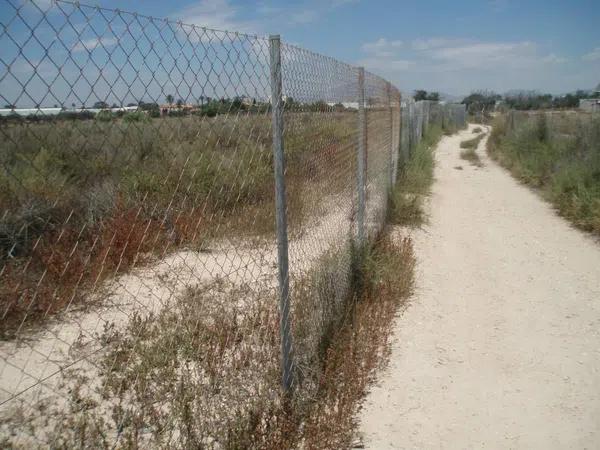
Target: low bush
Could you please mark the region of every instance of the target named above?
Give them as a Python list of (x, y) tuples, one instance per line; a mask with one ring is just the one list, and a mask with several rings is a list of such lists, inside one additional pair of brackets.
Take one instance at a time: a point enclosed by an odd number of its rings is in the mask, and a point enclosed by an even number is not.
[(117, 116), (109, 110), (100, 110), (95, 116), (95, 120), (99, 122), (109, 122), (116, 118)]
[(148, 122), (150, 119), (150, 115), (146, 112), (139, 110), (141, 111), (128, 112), (123, 115), (123, 121), (126, 123), (131, 123)]

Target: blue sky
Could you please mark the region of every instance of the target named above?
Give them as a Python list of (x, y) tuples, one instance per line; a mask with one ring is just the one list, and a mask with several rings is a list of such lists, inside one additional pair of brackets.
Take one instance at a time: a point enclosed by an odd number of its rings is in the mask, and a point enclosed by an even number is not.
[[(478, 89), (490, 89), (501, 93), (514, 89), (535, 89), (556, 94), (595, 87), (600, 81), (600, 0), (554, 1), (481, 0), (477, 1), (319, 0), (255, 1), (227, 0), (143, 0), (89, 0), (84, 3), (122, 9), (156, 17), (164, 17), (211, 28), (266, 35), (277, 33), (286, 41), (367, 69), (388, 79), (406, 93), (416, 89), (434, 90), (455, 95), (464, 95)], [(88, 103), (100, 97), (123, 103), (147, 96), (157, 99), (168, 91), (187, 99), (211, 90), (213, 97), (228, 91), (224, 88), (201, 87), (199, 81), (190, 89), (175, 79), (149, 88), (144, 85), (113, 87), (112, 83), (124, 83), (118, 80), (119, 52), (112, 53), (115, 66), (103, 72), (107, 78), (90, 87), (78, 78), (77, 60), (86, 65), (85, 77), (92, 80), (97, 70), (90, 57), (102, 66), (114, 49), (125, 50), (136, 43), (135, 37), (120, 38), (123, 28), (101, 29), (101, 40), (85, 24), (85, 18), (75, 14), (69, 20), (77, 23), (74, 28), (60, 29), (60, 39), (73, 40), (66, 47), (55, 40), (52, 31), (44, 22), (37, 29), (40, 42), (51, 49), (47, 54), (59, 65), (53, 65), (39, 44), (30, 42), (20, 57), (17, 46), (6, 34), (0, 37), (0, 55), (10, 76), (0, 76), (0, 95), (2, 102), (23, 104)], [(24, 42), (28, 35), (26, 22), (36, 23), (37, 11), (29, 5), (22, 10), (23, 21), (11, 21), (16, 6), (32, 0), (0, 0), (0, 23), (7, 24), (10, 37)], [(128, 69), (133, 75), (139, 66), (144, 76), (151, 76), (159, 61), (147, 61), (146, 71), (142, 65), (143, 56), (138, 52), (121, 76), (126, 79)], [(32, 66), (45, 80), (35, 78), (23, 88), (21, 84), (32, 72)], [(53, 0), (34, 0), (43, 8), (50, 8)], [(55, 11), (47, 16), (64, 22), (64, 15)], [(164, 70), (162, 78), (177, 78), (177, 73)], [(94, 23), (107, 22), (103, 17), (95, 16)], [(47, 80), (54, 80), (50, 94), (46, 84)], [(124, 98), (119, 92), (132, 91)], [(139, 48), (148, 49), (147, 40)], [(62, 66), (62, 75), (58, 74), (58, 66)]]
[(420, 88), (458, 94), (485, 88), (502, 92), (511, 89), (538, 89), (555, 93), (567, 92), (579, 88), (590, 88), (600, 83), (600, 0), (565, 1), (549, 0), (410, 1), (390, 0), (299, 0), (277, 1), (204, 0), (138, 1), (98, 0), (101, 5), (134, 10), (157, 16), (166, 16), (213, 27), (255, 32), (260, 34), (279, 33), (285, 40), (354, 64), (361, 64), (394, 82), (405, 91)]

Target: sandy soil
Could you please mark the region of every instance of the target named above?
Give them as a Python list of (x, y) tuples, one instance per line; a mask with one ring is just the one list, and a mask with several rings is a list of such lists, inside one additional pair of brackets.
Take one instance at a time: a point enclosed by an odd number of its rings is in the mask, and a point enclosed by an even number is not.
[(600, 448), (600, 245), (588, 236), (574, 229), (534, 192), (519, 184), (485, 155), (485, 138), (477, 150), (485, 166), (479, 169), (460, 159), (459, 142), (473, 135), (472, 126), (458, 136), (444, 138), (438, 148), (436, 174), (430, 205), (430, 224), (413, 233), (419, 264), (416, 293), (411, 305), (396, 322), (391, 360), (388, 368), (370, 394), (359, 416), (361, 436), (366, 448), (517, 448), (530, 449), (569, 448)]
[[(93, 379), (97, 378), (96, 362), (103, 350), (103, 343), (100, 337), (105, 326), (123, 328), (135, 312), (144, 315), (164, 308), (190, 288), (209, 285), (217, 279), (226, 280), (232, 287), (245, 285), (276, 288), (276, 247), (273, 242), (238, 241), (212, 242), (203, 252), (184, 250), (173, 253), (164, 259), (108, 281), (101, 289), (102, 302), (95, 306), (68, 312), (37, 331), (23, 332), (18, 340), (0, 342), (0, 438), (11, 426), (11, 419), (18, 408), (34, 409), (41, 400), (63, 403), (68, 394), (69, 384), (63, 385), (62, 373), (68, 369), (78, 369)], [(302, 233), (290, 237), (289, 249), (290, 267), (294, 279), (311, 270), (328, 251), (344, 246), (353, 227), (353, 205), (349, 194), (329, 195), (322, 207), (322, 214), (310, 221)], [(371, 187), (369, 201), (370, 209), (366, 219), (369, 227), (374, 228), (383, 202), (375, 187)], [(217, 282), (215, 289), (223, 289)]]

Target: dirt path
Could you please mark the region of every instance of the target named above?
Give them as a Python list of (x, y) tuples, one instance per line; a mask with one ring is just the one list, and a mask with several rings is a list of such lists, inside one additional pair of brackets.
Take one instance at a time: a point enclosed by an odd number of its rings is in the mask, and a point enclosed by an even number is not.
[(436, 181), (432, 189), (430, 224), (414, 233), (415, 249), (420, 262), (417, 277), (417, 291), (411, 305), (397, 321), (390, 365), (368, 397), (360, 416), (360, 431), (366, 448), (521, 448), (525, 449), (572, 448), (600, 448), (600, 245), (587, 236), (572, 228), (532, 191), (520, 185), (484, 154), (485, 138), (478, 150), (485, 166), (479, 170), (460, 158), (459, 142), (472, 136), (472, 126), (458, 136), (444, 138), (437, 150)]

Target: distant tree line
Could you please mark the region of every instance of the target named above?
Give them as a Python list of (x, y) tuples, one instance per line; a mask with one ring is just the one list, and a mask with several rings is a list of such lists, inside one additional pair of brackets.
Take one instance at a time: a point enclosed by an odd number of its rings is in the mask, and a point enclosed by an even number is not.
[(501, 100), (502, 96), (497, 94), (492, 91), (478, 91), (472, 93), (464, 99), (461, 103), (466, 105), (467, 112), (471, 114), (481, 113), (481, 112), (493, 110), (497, 102)]
[(434, 101), (440, 101), (440, 94), (437, 92), (428, 92), (425, 90), (416, 90), (413, 95), (414, 100), (417, 101), (425, 100)]
[(578, 106), (580, 99), (591, 98), (600, 98), (600, 92), (591, 93), (581, 90), (561, 96), (553, 96), (550, 94), (543, 94), (535, 92), (524, 92), (511, 94), (504, 96), (504, 101), (509, 108), (521, 110), (543, 109), (556, 108), (574, 108)]
[(472, 114), (492, 110), (495, 106), (497, 102), (501, 102), (504, 107), (517, 110), (531, 110), (561, 108), (574, 108), (578, 107), (580, 99), (589, 98), (600, 98), (600, 92), (590, 92), (582, 90), (564, 95), (556, 96), (549, 94), (540, 93), (536, 91), (524, 91), (508, 93), (502, 96), (492, 91), (477, 91), (472, 93), (463, 99), (462, 103), (466, 105), (468, 112)]
[[(64, 106), (58, 114), (50, 114), (36, 113), (25, 116), (19, 114), (15, 111), (6, 116), (0, 116), (0, 122), (50, 122), (60, 120), (95, 120), (106, 122), (121, 118), (128, 122), (137, 122), (165, 116), (171, 117), (198, 116), (213, 117), (226, 114), (235, 114), (240, 112), (253, 113), (267, 113), (270, 109), (270, 103), (241, 97), (215, 99), (207, 96), (201, 96), (195, 104), (187, 104), (181, 99), (175, 101), (174, 95), (168, 94), (165, 98), (168, 104), (162, 105), (155, 102), (148, 102), (128, 103), (128, 107), (137, 107), (136, 111), (118, 110), (119, 106), (115, 104), (111, 106), (103, 101), (96, 101), (91, 109), (100, 111), (93, 111), (83, 106), (78, 110), (73, 103), (72, 110), (67, 110)], [(321, 100), (310, 102), (299, 102), (288, 96), (284, 101), (286, 111), (303, 112), (339, 112), (347, 109), (343, 104), (338, 103), (333, 106)], [(7, 109), (17, 109), (12, 105), (7, 105)]]

